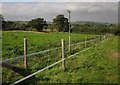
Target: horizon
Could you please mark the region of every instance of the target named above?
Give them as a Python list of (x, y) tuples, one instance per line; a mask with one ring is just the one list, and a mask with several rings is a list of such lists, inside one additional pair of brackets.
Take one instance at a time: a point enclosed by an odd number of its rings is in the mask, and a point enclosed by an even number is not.
[(14, 21), (28, 21), (32, 19), (40, 17), (40, 18), (44, 18), (47, 21), (52, 21), (58, 14), (62, 14), (66, 17), (68, 18), (68, 13), (67, 11), (68, 9), (71, 10), (71, 22), (80, 21), (88, 21), (97, 22), (114, 23), (118, 23), (118, 3), (116, 2), (73, 2), (75, 3), (71, 2), (39, 2), (40, 3), (32, 2), (3, 2), (2, 5), (3, 10), (2, 14), (3, 14), (5, 20)]
[[(106, 22), (102, 22), (90, 21), (74, 21), (70, 23), (74, 23), (77, 22), (75, 23), (80, 22), (87, 22), (92, 23), (90, 22), (96, 23), (109, 24), (119, 24), (117, 23), (112, 23)], [(28, 22), (30, 20), (26, 21), (19, 21), (9, 20), (5, 20), (7, 21), (20, 22)], [(54, 22), (52, 21), (45, 21), (48, 22)]]

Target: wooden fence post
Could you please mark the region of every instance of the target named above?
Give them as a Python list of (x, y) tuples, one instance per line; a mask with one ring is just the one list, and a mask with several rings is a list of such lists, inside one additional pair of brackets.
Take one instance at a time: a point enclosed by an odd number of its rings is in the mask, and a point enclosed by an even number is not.
[(71, 52), (70, 45), (70, 35), (69, 38), (69, 54)]
[(87, 41), (86, 43), (87, 39), (87, 36), (85, 36), (85, 48), (87, 45)]
[(62, 68), (64, 72), (65, 70), (65, 60), (64, 61), (63, 59), (65, 59), (65, 50), (64, 44), (64, 40), (62, 38), (61, 42), (62, 46), (62, 58), (63, 62), (62, 60)]
[(24, 66), (26, 69), (27, 65), (27, 57), (26, 59), (27, 53), (27, 40), (28, 39), (24, 38)]

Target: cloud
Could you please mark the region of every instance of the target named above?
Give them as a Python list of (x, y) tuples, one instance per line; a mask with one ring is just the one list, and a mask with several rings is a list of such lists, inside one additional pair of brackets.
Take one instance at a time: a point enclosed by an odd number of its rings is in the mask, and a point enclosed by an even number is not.
[(86, 20), (93, 21), (111, 22), (117, 22), (118, 15), (118, 7), (117, 2), (43, 2), (45, 3), (41, 2), (37, 3), (33, 2), (29, 3), (18, 3), (8, 2), (4, 2), (3, 5), (3, 14), (6, 20), (29, 20), (33, 18), (42, 17), (49, 21), (53, 21), (52, 20), (55, 16), (59, 14), (64, 14), (67, 18), (68, 16), (67, 9), (71, 10), (72, 21)]
[(1, 2), (34, 2), (34, 0), (1, 0)]
[(36, 2), (119, 2), (120, 0), (33, 0)]
[(0, 0), (3, 2), (119, 2), (120, 0)]
[(2, 14), (2, 3), (0, 1), (0, 14)]

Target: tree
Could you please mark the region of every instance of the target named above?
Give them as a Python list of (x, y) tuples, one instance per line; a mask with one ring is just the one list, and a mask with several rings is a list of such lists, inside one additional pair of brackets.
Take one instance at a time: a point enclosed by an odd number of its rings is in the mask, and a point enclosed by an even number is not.
[[(33, 20), (29, 21), (29, 25), (34, 28), (38, 31), (43, 31), (44, 26), (47, 26), (47, 25), (46, 21), (42, 18), (37, 18), (35, 19), (31, 19)], [(47, 27), (45, 27), (45, 28), (46, 28)]]
[(5, 22), (3, 17), (1, 13), (0, 16), (0, 29), (3, 28), (5, 28), (5, 23), (7, 22)]
[(60, 33), (61, 31), (64, 32), (68, 32), (69, 30), (69, 26), (68, 19), (64, 17), (65, 16), (61, 14), (57, 16), (55, 16), (57, 17), (53, 19), (53, 24)]
[(6, 21), (4, 26), (3, 29), (4, 30), (14, 30), (14, 23), (16, 22), (12, 21)]

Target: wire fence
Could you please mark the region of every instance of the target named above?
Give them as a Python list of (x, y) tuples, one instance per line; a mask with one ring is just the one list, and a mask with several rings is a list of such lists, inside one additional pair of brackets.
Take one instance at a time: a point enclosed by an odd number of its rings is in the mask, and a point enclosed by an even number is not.
[[(66, 41), (64, 41), (64, 55), (65, 57), (61, 59), (62, 53), (62, 45), (61, 47), (57, 47), (55, 48), (42, 51), (34, 53), (28, 54), (25, 56), (25, 55), (14, 58), (13, 58), (6, 60), (0, 61), (0, 65), (7, 63), (9, 63), (15, 65), (19, 67), (19, 66), (24, 67), (24, 65), (23, 60), (25, 63), (25, 58), (26, 56), (26, 60), (27, 66), (26, 65), (27, 72), (32, 72), (28, 75), (23, 77), (19, 77), (19, 78), (14, 80), (14, 84), (12, 81), (11, 83), (13, 83), (13, 85), (21, 82), (33, 76), (33, 75), (37, 75), (36, 74), (45, 70), (59, 63), (65, 61), (68, 57), (68, 59), (80, 53), (81, 52), (83, 52), (91, 48), (91, 46), (98, 42), (99, 42), (113, 35), (103, 35), (105, 36), (100, 36), (89, 39), (86, 37), (85, 36), (85, 40), (78, 42), (80, 41), (71, 41), (70, 48), (71, 46), (70, 53), (68, 50), (68, 42)], [(42, 70), (39, 70), (40, 69)]]

